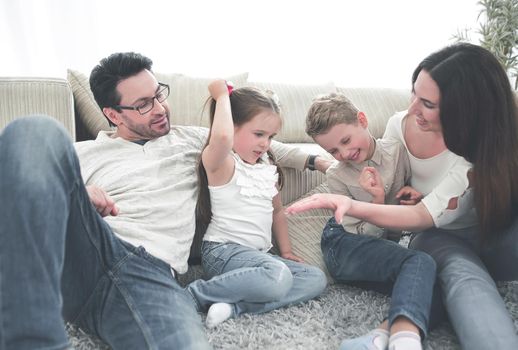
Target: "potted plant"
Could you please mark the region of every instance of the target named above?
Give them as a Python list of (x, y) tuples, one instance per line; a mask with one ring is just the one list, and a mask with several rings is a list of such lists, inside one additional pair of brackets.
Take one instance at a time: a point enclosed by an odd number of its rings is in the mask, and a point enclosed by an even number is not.
[[(476, 3), (482, 7), (478, 16), (480, 23), (476, 33), (480, 35), (480, 45), (490, 51), (495, 55), (507, 72), (513, 86), (516, 91), (518, 88), (518, 0), (481, 0)], [(471, 41), (469, 37), (469, 29), (466, 29), (458, 31), (454, 38), (458, 41)]]

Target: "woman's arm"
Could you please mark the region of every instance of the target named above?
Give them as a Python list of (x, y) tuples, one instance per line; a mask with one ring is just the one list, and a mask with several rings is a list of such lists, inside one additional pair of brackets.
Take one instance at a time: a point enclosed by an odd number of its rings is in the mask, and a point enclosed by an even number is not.
[(336, 221), (340, 223), (345, 215), (351, 216), (371, 223), (377, 226), (395, 230), (420, 231), (434, 226), (432, 218), (425, 206), (421, 203), (412, 206), (386, 205), (376, 204), (357, 201), (345, 196), (333, 194), (316, 194), (301, 200), (293, 204), (286, 209), (286, 214), (293, 214), (311, 209), (322, 208), (330, 209), (334, 211)]
[(279, 250), (279, 255), (283, 258), (299, 262), (303, 262), (303, 259), (297, 256), (292, 253), (291, 245), (289, 237), (288, 229), (288, 225), (286, 215), (282, 203), (280, 193), (278, 193), (273, 199), (273, 217), (272, 232), (275, 239), (277, 243)]

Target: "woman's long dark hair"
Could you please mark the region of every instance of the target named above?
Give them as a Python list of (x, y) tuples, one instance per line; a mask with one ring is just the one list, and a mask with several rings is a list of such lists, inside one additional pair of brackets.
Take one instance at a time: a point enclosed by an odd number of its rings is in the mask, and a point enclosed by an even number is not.
[[(250, 87), (244, 87), (233, 90), (230, 96), (231, 110), (234, 126), (241, 126), (255, 117), (255, 116), (264, 111), (272, 111), (280, 116), (280, 107), (272, 92), (268, 91), (264, 91)], [(198, 198), (196, 208), (196, 235), (203, 235), (206, 231), (212, 217), (212, 212), (209, 193), (207, 175), (202, 163), (201, 154), (198, 163)], [(274, 156), (269, 150), (267, 153), (273, 164), (277, 165), (279, 177), (279, 189), (283, 187), (283, 174), (280, 167), (277, 164)], [(216, 106), (216, 101), (210, 98), (210, 124), (212, 127)], [(209, 141), (209, 137), (205, 146), (206, 147)]]
[(460, 43), (445, 48), (432, 54), (423, 60), (413, 73), (412, 84), (415, 82), (421, 70), (427, 71), (440, 88), (440, 117), (445, 144), (449, 150), (463, 157), (473, 164), (473, 177), (471, 181), (475, 196), (475, 205), (483, 237), (487, 239), (501, 232), (510, 226), (517, 216), (518, 206), (518, 111), (516, 97), (513, 92), (506, 72), (492, 53), (482, 47), (470, 44)]

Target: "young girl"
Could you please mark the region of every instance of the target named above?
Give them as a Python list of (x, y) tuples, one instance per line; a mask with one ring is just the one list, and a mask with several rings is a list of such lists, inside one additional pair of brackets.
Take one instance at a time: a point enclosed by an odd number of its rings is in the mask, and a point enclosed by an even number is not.
[[(200, 190), (197, 207), (197, 225), (206, 230), (202, 247), (202, 265), (205, 273), (211, 280), (190, 284), (190, 288), (202, 309), (210, 306), (206, 321), (208, 327), (213, 327), (229, 318), (244, 313), (260, 313), (316, 297), (324, 290), (326, 283), (325, 275), (320, 269), (302, 263), (302, 259), (292, 254), (287, 227), (287, 223), (278, 188), (282, 182), (276, 165), (269, 151), (271, 141), (281, 127), (280, 108), (273, 96), (253, 88), (242, 88), (234, 90), (221, 79), (209, 84), (209, 90), (213, 99), (211, 105), (211, 128), (208, 142), (202, 153), (199, 170)], [(276, 239), (280, 256), (270, 254), (272, 231)]]

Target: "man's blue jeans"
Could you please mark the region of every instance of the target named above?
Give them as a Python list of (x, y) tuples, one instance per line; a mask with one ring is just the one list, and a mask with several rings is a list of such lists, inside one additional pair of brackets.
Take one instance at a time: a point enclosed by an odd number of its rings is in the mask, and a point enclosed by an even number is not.
[(198, 302), (200, 310), (204, 310), (212, 304), (218, 302), (232, 303), (234, 317), (243, 313), (261, 313), (308, 300), (320, 295), (326, 286), (327, 281), (324, 273), (317, 267), (296, 262), (234, 243), (221, 243), (204, 241), (202, 247), (202, 263), (206, 276), (210, 278), (208, 281), (196, 280), (187, 287)]
[(452, 325), (456, 333), (462, 348), (467, 350), (498, 349), (518, 349), (518, 337), (514, 323), (499, 293), (494, 280), (518, 280), (518, 218), (508, 230), (497, 235), (490, 241), (480, 244), (478, 227), (456, 230), (443, 230), (435, 228), (417, 234), (410, 244), (411, 248), (421, 250), (431, 255), (437, 263), (437, 277), (445, 307)]
[(199, 315), (191, 298), (172, 276), (169, 265), (151, 256), (142, 248), (136, 248), (118, 239), (91, 204), (81, 177), (78, 160), (66, 131), (50, 118), (32, 117), (19, 119), (8, 125), (0, 136), (0, 199), (2, 203), (0, 214), (0, 349), (64, 349), (68, 347), (68, 339), (64, 326), (64, 320), (72, 322), (106, 342), (114, 349), (209, 349)]
[(330, 273), (337, 282), (348, 283), (370, 288), (371, 285), (388, 285), (392, 291), (388, 319), (390, 326), (398, 316), (405, 316), (420, 328), (423, 336), (427, 335), (430, 309), (435, 278), (435, 263), (431, 257), (421, 252), (407, 249), (394, 242), (387, 240), (364, 235), (353, 234), (345, 231), (342, 225), (336, 223), (335, 218), (330, 218), (323, 231), (321, 244), (324, 260)]

